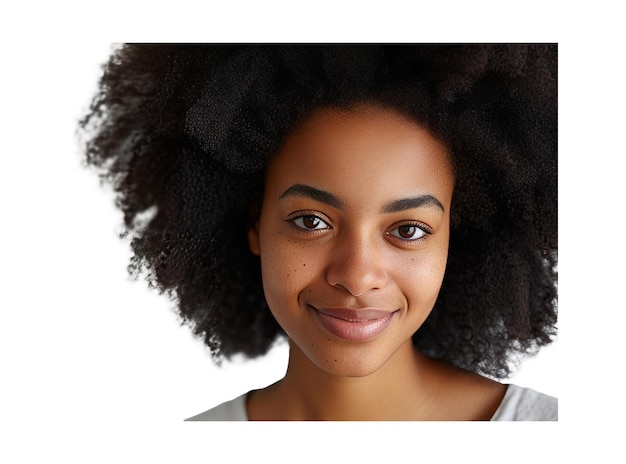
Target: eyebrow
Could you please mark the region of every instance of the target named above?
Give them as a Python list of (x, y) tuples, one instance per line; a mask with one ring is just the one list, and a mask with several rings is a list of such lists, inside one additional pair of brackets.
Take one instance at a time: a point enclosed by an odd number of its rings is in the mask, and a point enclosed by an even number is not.
[(443, 212), (445, 211), (444, 207), (438, 199), (429, 194), (425, 194), (414, 197), (401, 199), (393, 201), (385, 205), (382, 210), (383, 213), (394, 213), (416, 208), (427, 206), (431, 207), (435, 207), (439, 209)]
[[(332, 193), (311, 186), (300, 184), (295, 184), (287, 189), (280, 195), (279, 199), (290, 197), (303, 197), (312, 199), (338, 209), (344, 209), (344, 202)], [(396, 213), (411, 209), (428, 206), (438, 208), (444, 213), (445, 209), (439, 200), (430, 194), (425, 194), (417, 196), (395, 200), (385, 205), (382, 209), (382, 213)]]
[(280, 199), (287, 197), (303, 197), (310, 198), (338, 209), (344, 209), (344, 203), (335, 195), (329, 192), (306, 185), (301, 184), (297, 184), (290, 187), (281, 194), (279, 198)]

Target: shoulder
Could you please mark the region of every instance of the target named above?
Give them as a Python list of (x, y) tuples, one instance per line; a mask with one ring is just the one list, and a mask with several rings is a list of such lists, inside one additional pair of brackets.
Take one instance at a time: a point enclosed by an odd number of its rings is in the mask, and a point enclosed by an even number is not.
[(511, 384), (507, 388), (505, 395), (500, 405), (491, 420), (494, 421), (558, 421), (558, 399), (554, 397), (541, 393), (529, 388), (526, 388)]
[(186, 419), (184, 421), (247, 421), (246, 402), (247, 393), (239, 396), (233, 399), (220, 404), (217, 406), (199, 414)]

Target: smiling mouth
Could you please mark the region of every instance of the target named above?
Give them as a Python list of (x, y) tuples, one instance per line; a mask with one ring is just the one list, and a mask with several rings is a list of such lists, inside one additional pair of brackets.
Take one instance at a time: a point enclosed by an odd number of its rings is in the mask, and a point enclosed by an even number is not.
[(370, 339), (376, 336), (385, 330), (392, 320), (394, 315), (397, 311), (392, 312), (378, 309), (373, 309), (369, 308), (363, 309), (335, 308), (331, 309), (325, 308), (318, 308), (310, 306), (316, 318), (327, 331), (340, 338), (353, 341), (361, 341)]

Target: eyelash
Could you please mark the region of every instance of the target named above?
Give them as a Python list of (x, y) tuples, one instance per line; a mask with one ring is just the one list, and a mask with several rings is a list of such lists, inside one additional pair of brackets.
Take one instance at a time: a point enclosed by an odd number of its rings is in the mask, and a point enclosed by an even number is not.
[[(307, 234), (318, 233), (321, 231), (333, 229), (324, 218), (317, 214), (309, 213), (304, 213), (295, 217), (287, 219), (287, 222), (298, 232)], [(306, 219), (311, 219), (319, 221), (327, 226), (326, 227), (318, 228), (309, 228), (303, 225), (298, 225), (297, 221), (303, 220)]]
[[(420, 243), (433, 233), (432, 229), (424, 223), (414, 221), (398, 225), (386, 231), (385, 235), (395, 240), (398, 240), (405, 243)], [(334, 228), (329, 225), (327, 220), (322, 217), (318, 214), (312, 213), (305, 213), (286, 220), (297, 232), (307, 234), (314, 234), (326, 230), (331, 230)], [(412, 227), (423, 233), (420, 237), (414, 238), (406, 238), (393, 234), (393, 232), (403, 227)], [(311, 228), (307, 227), (303, 224), (299, 226), (298, 221), (309, 219), (314, 221), (318, 221), (327, 227), (315, 228)], [(319, 223), (314, 226), (319, 226)]]
[[(396, 239), (406, 243), (417, 243), (421, 242), (434, 232), (430, 227), (423, 223), (419, 222), (409, 222), (404, 224), (401, 224), (385, 232), (385, 235), (394, 239)], [(411, 227), (423, 233), (420, 237), (414, 238), (406, 238), (395, 235), (392, 232), (404, 227)]]

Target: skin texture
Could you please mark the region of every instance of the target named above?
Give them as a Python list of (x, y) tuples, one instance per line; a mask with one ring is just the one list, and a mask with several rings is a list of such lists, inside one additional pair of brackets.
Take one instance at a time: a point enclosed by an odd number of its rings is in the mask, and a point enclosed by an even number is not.
[[(411, 338), (432, 310), (445, 273), (450, 229), (450, 208), (454, 187), (453, 169), (447, 149), (423, 128), (392, 111), (370, 106), (359, 106), (348, 111), (318, 108), (294, 131), (269, 165), (259, 222), (249, 233), (250, 250), (261, 258), (264, 291), (272, 313), (290, 339), (290, 361), (285, 378), (266, 389), (251, 393), (248, 402), (249, 419), (488, 419), (495, 410), (504, 392), (502, 385), (428, 359), (415, 350)], [(390, 316), (382, 332), (356, 340), (335, 334), (321, 323), (319, 312), (341, 308), (382, 310)]]

